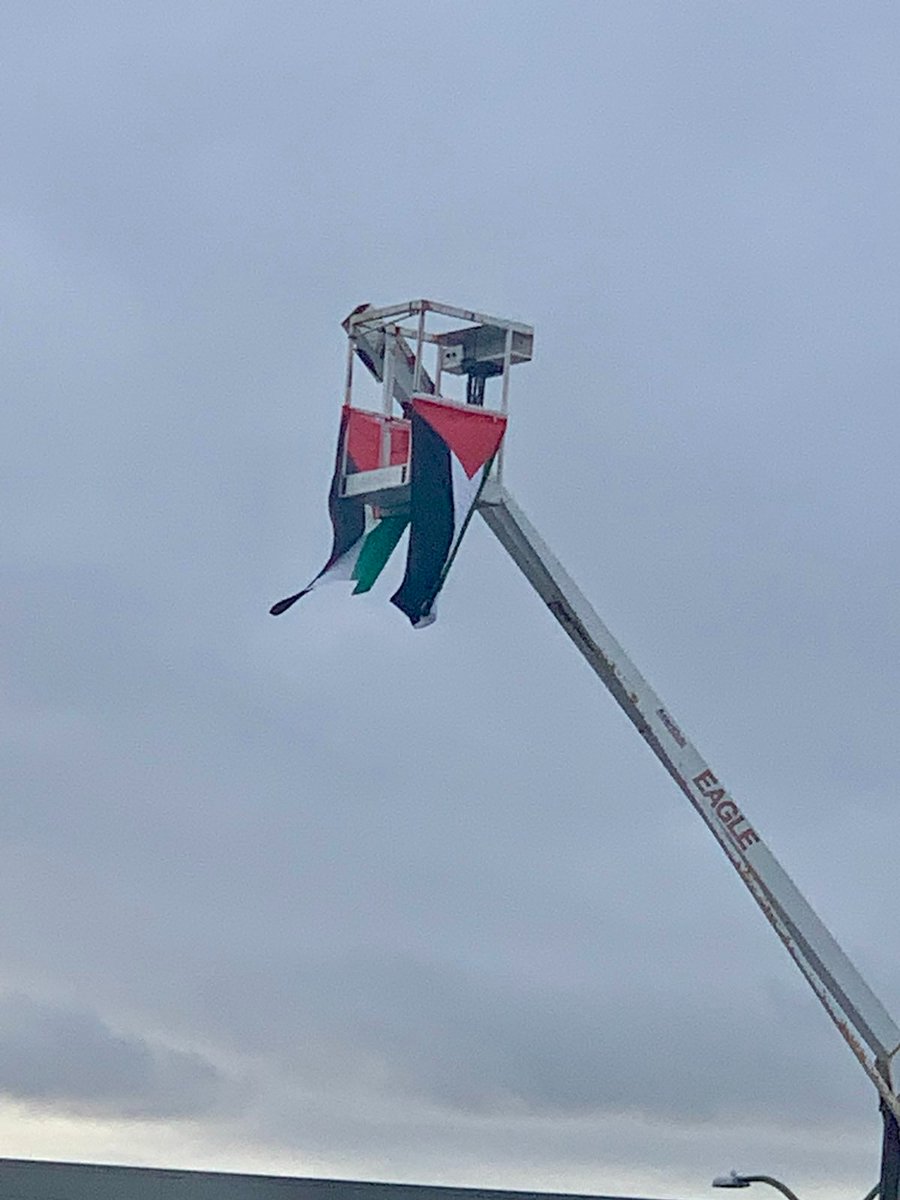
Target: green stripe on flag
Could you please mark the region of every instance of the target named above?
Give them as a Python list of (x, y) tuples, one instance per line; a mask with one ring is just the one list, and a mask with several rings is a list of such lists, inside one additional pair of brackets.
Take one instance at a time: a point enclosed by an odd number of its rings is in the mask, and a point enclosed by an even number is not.
[(361, 548), (351, 577), (358, 582), (353, 594), (360, 594), (370, 590), (390, 557), (408, 523), (408, 516), (396, 515), (382, 518), (366, 537)]

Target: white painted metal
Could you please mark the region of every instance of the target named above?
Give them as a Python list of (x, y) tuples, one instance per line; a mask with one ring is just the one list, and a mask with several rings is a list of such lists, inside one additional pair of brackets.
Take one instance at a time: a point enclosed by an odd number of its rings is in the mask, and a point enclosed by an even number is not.
[(502, 371), (501, 413), (505, 415), (508, 413), (508, 405), (510, 374), (510, 369), (512, 360), (513, 340), (513, 329), (507, 329), (505, 338)]
[(389, 495), (391, 490), (401, 488), (408, 483), (408, 464), (392, 465), (367, 471), (355, 472), (344, 477), (342, 492), (345, 497), (362, 496), (377, 493), (385, 493)]
[[(392, 381), (391, 388), (393, 399), (401, 404), (409, 399), (414, 391), (414, 370), (411, 364), (414, 356), (411, 346), (395, 326), (390, 331), (380, 330), (356, 334), (349, 340), (350, 354), (360, 353), (376, 380), (383, 383), (385, 367), (385, 344), (390, 337), (395, 352), (390, 357), (392, 361)], [(433, 393), (434, 386), (426, 370), (422, 366), (418, 388), (420, 392)]]
[(890, 1083), (890, 1061), (900, 1047), (900, 1030), (760, 837), (742, 809), (734, 801), (520, 509), (500, 484), (493, 480), (487, 484), (478, 508), (494, 533), (693, 806), (706, 823), (890, 1109), (900, 1120), (900, 1103)]
[(345, 380), (344, 405), (350, 405), (352, 397), (353, 371), (355, 352), (355, 348), (352, 341), (348, 342)]
[[(382, 404), (383, 415), (388, 418), (392, 415), (393, 407), (394, 374), (398, 351), (395, 337), (386, 331), (384, 345)], [(391, 434), (389, 422), (385, 420), (382, 424), (379, 453), (379, 466), (384, 469), (390, 465), (390, 454)]]
[(474, 311), (423, 299), (418, 299), (380, 308), (370, 307), (354, 311), (345, 320), (345, 327), (348, 331), (358, 326), (375, 325), (382, 325), (390, 318), (396, 316), (405, 316), (425, 312), (429, 312), (476, 324), (489, 325), (531, 335), (533, 331), (532, 327), (522, 323), (494, 317)]
[(385, 417), (390, 417), (393, 412), (393, 395), (395, 366), (397, 358), (397, 350), (396, 339), (390, 332), (386, 330), (383, 348), (382, 361), (382, 412)]
[(436, 353), (436, 367), (434, 383), (434, 394), (439, 397), (441, 393), (442, 376), (444, 368), (445, 348), (438, 343)]
[(415, 391), (420, 391), (420, 382), (422, 371), (422, 360), (424, 344), (426, 311), (424, 307), (420, 310), (417, 329), (415, 361), (413, 387)]
[[(504, 416), (508, 414), (510, 374), (512, 360), (513, 340), (514, 330), (507, 329), (505, 339), (502, 379), (501, 404), (500, 411)], [(493, 477), (497, 484), (502, 484), (505, 452), (505, 437), (499, 447), (493, 472)]]
[[(384, 307), (359, 306), (343, 322), (351, 353), (358, 354), (376, 380), (383, 384), (385, 412), (393, 400), (403, 405), (413, 391), (435, 394), (439, 387), (429, 377), (423, 362), (423, 351), (426, 344), (436, 346), (439, 373), (470, 374), (468, 359), (483, 365), (493, 364), (502, 376), (502, 404), (504, 411), (508, 400), (510, 367), (531, 360), (534, 330), (529, 326), (426, 300), (414, 300), (403, 304)], [(441, 332), (429, 331), (425, 323), (429, 314), (443, 316), (453, 322), (476, 322)], [(417, 316), (415, 329), (404, 326), (397, 318)], [(349, 370), (345, 398), (350, 403), (352, 374)]]

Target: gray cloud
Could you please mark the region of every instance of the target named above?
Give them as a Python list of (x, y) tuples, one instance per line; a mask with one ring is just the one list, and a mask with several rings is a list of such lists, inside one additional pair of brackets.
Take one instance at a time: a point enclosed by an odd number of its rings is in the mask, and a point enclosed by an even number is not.
[(198, 1054), (171, 1049), (146, 1037), (118, 1034), (92, 1012), (43, 1003), (17, 992), (0, 997), (0, 1092), (15, 1099), (53, 1105), (83, 1113), (110, 1114), (120, 1117), (162, 1119), (195, 1118), (219, 1109), (228, 1088), (227, 1082), (210, 1062)]
[[(315, 1154), (338, 1170), (448, 1178), (464, 1162), (473, 1181), (609, 1186), (650, 1162), (693, 1181), (740, 1159), (818, 1180), (869, 1180), (878, 1136), (870, 1089), (707, 836), (483, 528), (471, 529), (431, 632), (413, 637), (386, 603), (388, 588), (352, 601), (322, 592), (278, 623), (266, 607), (318, 568), (328, 545), (325, 494), (343, 369), (339, 320), (356, 302), (428, 294), (535, 321), (539, 356), (515, 378), (507, 474), (517, 496), (893, 1010), (900, 1011), (900, 973), (883, 914), (894, 912), (894, 876), (880, 864), (893, 816), (897, 654), (897, 284), (895, 11), (824, 5), (674, 6), (655, 3), (455, 6), (452, 24), (426, 7), (401, 35), (368, 5), (206, 4), (127, 12), (98, 0), (55, 13), (9, 2), (0, 17), (9, 168), (0, 182), (4, 270), (0, 290), (0, 556), (4, 633), (0, 656), (0, 963), (21, 994), (72, 996), (73, 1010), (8, 998), (10, 1092), (52, 1105), (195, 1119), (210, 1139)], [(234, 1062), (254, 1087), (220, 1112), (230, 1074)], [(200, 1062), (166, 1047), (209, 1046)]]
[[(753, 1023), (748, 1022), (745, 1003), (736, 1010), (728, 987), (707, 979), (696, 992), (674, 991), (662, 981), (636, 996), (630, 981), (617, 975), (587, 988), (549, 982), (529, 987), (517, 979), (414, 958), (359, 958), (304, 965), (292, 974), (268, 978), (255, 1012), (267, 1051), (296, 1062), (301, 1073), (326, 1079), (330, 1071), (365, 1083), (376, 1063), (387, 1092), (463, 1114), (600, 1117), (631, 1112), (652, 1120), (675, 1119), (680, 1123), (741, 1119), (761, 1122), (802, 1118), (801, 1094), (826, 1121), (851, 1120), (859, 1091), (823, 1052), (817, 1021), (802, 1022), (803, 1004), (780, 988), (751, 992)], [(237, 1025), (251, 1006), (248, 981), (221, 979), (219, 997), (225, 1022)], [(789, 1035), (782, 1027), (785, 1012), (793, 1016)], [(254, 1035), (245, 1028), (239, 1038), (246, 1046)]]

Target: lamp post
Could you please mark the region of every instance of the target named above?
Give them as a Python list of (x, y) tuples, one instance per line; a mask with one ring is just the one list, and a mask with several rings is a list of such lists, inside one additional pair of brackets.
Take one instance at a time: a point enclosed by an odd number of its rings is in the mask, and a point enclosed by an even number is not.
[(712, 1182), (712, 1187), (723, 1188), (745, 1188), (756, 1182), (765, 1183), (781, 1192), (789, 1200), (799, 1200), (795, 1193), (784, 1183), (773, 1177), (761, 1174), (748, 1175), (739, 1174), (733, 1170), (727, 1175), (717, 1176)]
[[(728, 1174), (718, 1176), (712, 1180), (712, 1187), (723, 1188), (745, 1188), (756, 1182), (765, 1183), (782, 1193), (789, 1200), (799, 1200), (795, 1193), (785, 1184), (776, 1178), (762, 1174), (739, 1174), (733, 1170)], [(876, 1183), (862, 1200), (874, 1200), (879, 1195), (880, 1185)]]

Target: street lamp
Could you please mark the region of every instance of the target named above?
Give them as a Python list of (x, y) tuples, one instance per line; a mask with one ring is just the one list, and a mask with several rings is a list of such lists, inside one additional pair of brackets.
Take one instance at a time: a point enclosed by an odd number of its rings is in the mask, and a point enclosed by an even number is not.
[(795, 1193), (784, 1183), (771, 1176), (759, 1174), (753, 1175), (739, 1174), (733, 1170), (727, 1175), (717, 1176), (712, 1182), (712, 1187), (723, 1188), (745, 1188), (756, 1182), (766, 1183), (779, 1191), (789, 1200), (799, 1200)]
[[(773, 1177), (760, 1174), (753, 1175), (739, 1174), (733, 1170), (727, 1175), (717, 1176), (712, 1182), (712, 1187), (723, 1188), (745, 1188), (756, 1182), (765, 1183), (781, 1192), (789, 1200), (798, 1200), (797, 1196), (787, 1185)], [(879, 1193), (881, 1187), (877, 1184), (865, 1195), (864, 1200), (875, 1200)]]

